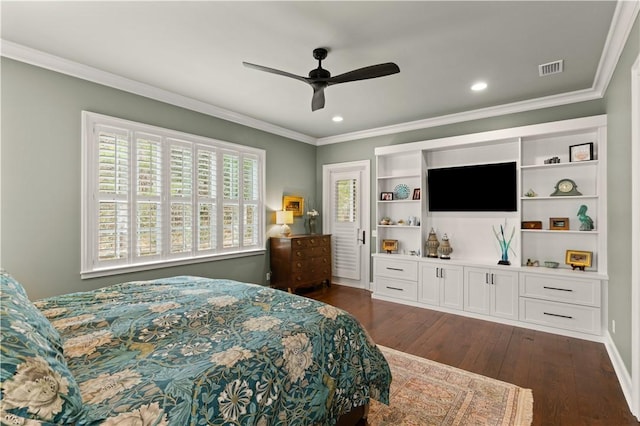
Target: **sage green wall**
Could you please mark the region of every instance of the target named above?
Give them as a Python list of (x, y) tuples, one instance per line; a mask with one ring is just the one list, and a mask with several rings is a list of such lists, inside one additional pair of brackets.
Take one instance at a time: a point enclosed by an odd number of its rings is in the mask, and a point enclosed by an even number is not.
[[(268, 266), (268, 254), (84, 280), (80, 280), (81, 136), (81, 111), (86, 110), (148, 124), (259, 148), (266, 150), (266, 198), (268, 231), (274, 231), (273, 211), (281, 209), (282, 194), (294, 194), (315, 199), (315, 157), (316, 147), (132, 94), (2, 57), (1, 94), (2, 146), (1, 165), (1, 240), (2, 266), (22, 283), (32, 299), (102, 287), (113, 283), (183, 274), (230, 278), (248, 282), (263, 283)], [(302, 220), (298, 218), (292, 229), (296, 234), (304, 231)]]
[[(631, 270), (632, 264), (631, 251), (632, 239), (631, 231), (631, 166), (631, 69), (640, 51), (640, 18), (637, 18), (615, 72), (605, 94), (605, 101), (608, 118), (608, 164), (607, 194), (608, 198), (608, 269), (609, 277), (608, 306), (609, 317), (608, 330), (629, 372), (632, 367), (631, 351), (632, 315), (632, 289)], [(613, 319), (616, 323), (616, 331), (614, 335), (612, 328)]]

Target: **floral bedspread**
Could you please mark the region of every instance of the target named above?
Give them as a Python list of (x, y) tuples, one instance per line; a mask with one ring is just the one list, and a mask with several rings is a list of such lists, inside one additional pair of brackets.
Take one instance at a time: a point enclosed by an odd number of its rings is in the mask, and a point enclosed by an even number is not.
[(150, 281), (125, 283), (93, 291), (71, 294), (41, 300), (34, 303), (60, 333), (68, 366), (79, 385), (86, 412), (79, 424), (210, 425), (330, 425), (342, 414), (373, 399), (388, 404), (391, 375), (385, 358), (356, 320), (344, 311), (320, 302), (261, 286), (233, 281), (184, 276)]

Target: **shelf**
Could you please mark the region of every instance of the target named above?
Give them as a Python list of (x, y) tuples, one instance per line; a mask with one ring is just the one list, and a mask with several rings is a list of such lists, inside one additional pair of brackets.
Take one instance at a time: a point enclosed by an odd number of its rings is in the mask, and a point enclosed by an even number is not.
[(405, 175), (397, 174), (396, 175), (386, 176), (378, 176), (377, 178), (378, 180), (393, 179), (406, 179), (421, 178), (420, 174), (409, 174)]
[(525, 165), (521, 165), (520, 168), (523, 171), (537, 169), (553, 169), (571, 167), (578, 167), (592, 165), (597, 165), (599, 160), (589, 160), (591, 161), (574, 162), (570, 162), (550, 164), (541, 164)]
[(404, 199), (402, 200), (378, 200), (378, 203), (382, 204), (405, 203), (419, 203), (420, 201), (420, 199), (415, 199), (417, 200), (411, 199)]
[(410, 225), (379, 225), (381, 224), (377, 225), (380, 228), (405, 228), (416, 229), (420, 229), (420, 226)]
[(521, 229), (520, 231), (524, 233), (537, 233), (560, 234), (566, 234), (593, 235), (597, 235), (600, 233), (596, 230), (587, 231), (563, 230), (559, 230), (537, 229)]
[(548, 200), (564, 200), (587, 199), (596, 199), (600, 197), (597, 195), (583, 195), (579, 196), (550, 196), (522, 197), (519, 198), (524, 201), (541, 200), (541, 201)]

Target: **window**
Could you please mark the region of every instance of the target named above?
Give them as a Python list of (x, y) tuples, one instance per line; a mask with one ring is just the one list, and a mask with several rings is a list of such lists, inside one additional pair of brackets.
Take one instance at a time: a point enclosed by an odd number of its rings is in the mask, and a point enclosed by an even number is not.
[(83, 151), (82, 274), (83, 278), (254, 253), (264, 250), (264, 151), (83, 111)]

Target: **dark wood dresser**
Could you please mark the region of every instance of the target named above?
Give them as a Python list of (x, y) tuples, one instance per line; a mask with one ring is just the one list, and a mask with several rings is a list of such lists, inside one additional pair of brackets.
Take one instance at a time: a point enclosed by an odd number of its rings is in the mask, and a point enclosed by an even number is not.
[(271, 285), (277, 288), (286, 288), (289, 292), (293, 292), (300, 287), (307, 287), (325, 284), (330, 285), (332, 277), (331, 234), (314, 234), (312, 235), (292, 235), (288, 237), (270, 237)]

